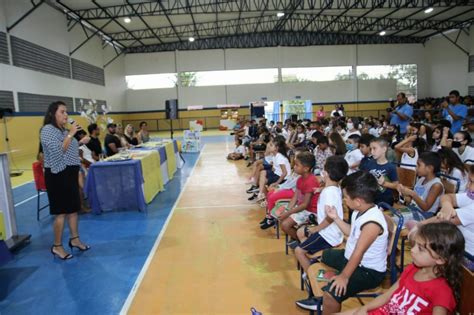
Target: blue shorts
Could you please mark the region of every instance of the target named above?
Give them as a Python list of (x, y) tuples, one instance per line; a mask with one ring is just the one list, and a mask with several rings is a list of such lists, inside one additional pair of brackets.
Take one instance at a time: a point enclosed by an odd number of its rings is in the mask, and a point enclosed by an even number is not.
[(270, 185), (278, 181), (280, 177), (281, 176), (276, 175), (271, 168), (270, 169), (266, 169), (267, 185)]
[(304, 242), (297, 246), (299, 247), (311, 254), (333, 247), (319, 234), (317, 232), (310, 235), (309, 236)]

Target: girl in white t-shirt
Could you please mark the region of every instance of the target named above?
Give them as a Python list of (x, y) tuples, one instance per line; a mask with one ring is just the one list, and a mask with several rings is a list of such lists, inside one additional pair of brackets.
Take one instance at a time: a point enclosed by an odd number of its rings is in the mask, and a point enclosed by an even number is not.
[(464, 164), (465, 163), (474, 163), (474, 148), (469, 145), (472, 141), (471, 137), (469, 133), (465, 131), (460, 131), (455, 134), (453, 140), (451, 144), (452, 147), (454, 152), (460, 157)]
[(324, 187), (320, 194), (317, 205), (317, 226), (306, 226), (299, 229), (297, 233), (298, 237), (301, 242), (295, 250), (295, 255), (305, 272), (306, 272), (310, 265), (310, 259), (306, 256), (307, 252), (312, 254), (322, 250), (340, 245), (343, 240), (343, 233), (334, 221), (327, 219), (325, 207), (335, 207), (339, 217), (343, 217), (342, 192), (339, 186), (340, 181), (345, 177), (348, 169), (347, 161), (341, 156), (332, 156), (327, 158), (321, 178), (324, 183)]
[(291, 172), (291, 167), (287, 155), (287, 147), (285, 142), (282, 137), (278, 137), (268, 143), (267, 147), (269, 147), (269, 151), (273, 156), (273, 169), (262, 170), (259, 177), (259, 192), (257, 196), (257, 202), (264, 200), (267, 192), (266, 187), (268, 185), (274, 184), (278, 185), (284, 182)]
[(344, 140), (347, 141), (348, 138), (352, 135), (357, 135), (361, 136), (361, 134), (359, 130), (358, 129), (359, 122), (355, 119), (353, 121), (350, 117), (347, 121), (346, 128), (347, 126), (347, 131), (344, 136)]
[(448, 148), (442, 148), (437, 151), (441, 158), (441, 169), (443, 173), (457, 179), (458, 180), (454, 180), (448, 179), (449, 182), (455, 185), (459, 182), (459, 187), (458, 194), (466, 191), (469, 182), (468, 178), (468, 174), (465, 169), (463, 163), (457, 154), (452, 150)]
[(345, 155), (345, 159), (348, 164), (349, 167), (347, 175), (351, 174), (357, 170), (359, 166), (361, 161), (364, 156), (359, 148), (359, 144), (360, 136), (355, 134), (352, 134), (346, 141), (346, 147), (348, 151), (347, 151)]
[[(415, 134), (411, 134), (402, 141), (395, 146), (395, 151), (402, 154), (400, 163), (402, 163), (401, 168), (411, 169), (412, 170), (416, 170), (416, 165), (418, 160), (418, 156), (425, 151), (426, 147), (426, 141)], [(412, 166), (406, 166), (408, 165), (414, 165)]]

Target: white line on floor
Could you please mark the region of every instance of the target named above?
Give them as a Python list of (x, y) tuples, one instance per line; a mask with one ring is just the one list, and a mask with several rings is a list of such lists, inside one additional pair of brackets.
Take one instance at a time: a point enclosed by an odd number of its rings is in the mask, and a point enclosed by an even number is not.
[(254, 204), (236, 204), (234, 205), (216, 205), (200, 206), (182, 207), (177, 207), (177, 209), (197, 209), (214, 208), (222, 208), (241, 207), (252, 207), (256, 205)]
[[(15, 204), (14, 207), (16, 207), (25, 203), (35, 198), (37, 198), (37, 195), (33, 195), (35, 196), (32, 196), (20, 202)], [(42, 192), (39, 194), (42, 195), (46, 193)]]
[(132, 303), (140, 285), (147, 271), (156, 252), (162, 238), (166, 230), (170, 220), (180, 199), (188, 184), (190, 179), (193, 175), (195, 169), (199, 162), (201, 158), (206, 145), (204, 144), (199, 155), (198, 159), (193, 167), (187, 180), (174, 204), (172, 209), (169, 214), (166, 221), (151, 250), (131, 290), (120, 312), (120, 315), (126, 315)]
[(28, 181), (28, 182), (21, 184), (18, 185), (14, 187), (11, 188), (14, 189), (15, 189), (25, 185), (34, 182), (32, 181)]

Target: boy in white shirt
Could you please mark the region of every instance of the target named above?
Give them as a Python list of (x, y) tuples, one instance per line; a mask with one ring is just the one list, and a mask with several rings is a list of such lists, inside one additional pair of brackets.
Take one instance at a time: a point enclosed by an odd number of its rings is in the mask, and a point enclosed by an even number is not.
[(346, 142), (346, 145), (347, 151), (345, 155), (345, 160), (346, 160), (349, 167), (349, 169), (347, 175), (354, 173), (358, 168), (360, 163), (364, 156), (364, 155), (359, 148), (359, 144), (360, 136), (355, 134), (349, 136)]
[(324, 187), (320, 194), (317, 205), (317, 226), (309, 227), (307, 226), (299, 228), (297, 233), (298, 237), (301, 242), (295, 250), (295, 256), (300, 263), (305, 273), (310, 265), (310, 259), (305, 255), (308, 253), (312, 254), (322, 250), (340, 245), (343, 241), (343, 234), (334, 221), (327, 217), (324, 209), (328, 206), (335, 206), (338, 216), (343, 217), (342, 192), (339, 186), (340, 181), (346, 176), (348, 169), (347, 161), (340, 156), (330, 156), (326, 161), (321, 175), (324, 185)]
[[(328, 249), (323, 252), (321, 263), (317, 263), (309, 268), (333, 270), (338, 274), (331, 278), (331, 282), (317, 282), (318, 286), (312, 291), (322, 292), (323, 303), (322, 308), (324, 314), (332, 314), (340, 312), (342, 302), (360, 292), (379, 286), (385, 277), (387, 265), (388, 227), (383, 213), (374, 203), (378, 189), (378, 184), (376, 178), (368, 172), (358, 171), (344, 178), (341, 183), (345, 202), (348, 208), (353, 209), (351, 225), (343, 221), (334, 206), (325, 208), (327, 216), (336, 223), (340, 230), (348, 237), (345, 250)], [(319, 296), (295, 302), (298, 306), (310, 310), (317, 310)]]
[(246, 149), (244, 145), (242, 143), (242, 139), (235, 139), (235, 143), (236, 147), (233, 152), (228, 154), (227, 159), (230, 160), (236, 160), (243, 159), (245, 155), (246, 151)]

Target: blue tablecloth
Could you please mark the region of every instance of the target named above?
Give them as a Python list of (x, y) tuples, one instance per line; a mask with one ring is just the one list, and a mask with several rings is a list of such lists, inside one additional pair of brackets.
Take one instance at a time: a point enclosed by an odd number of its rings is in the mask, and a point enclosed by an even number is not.
[(137, 209), (141, 211), (146, 209), (146, 204), (143, 190), (143, 186), (144, 181), (140, 161), (138, 160), (128, 160), (126, 161), (93, 163), (89, 170), (84, 190), (87, 196), (93, 212), (98, 214), (105, 210), (109, 210), (118, 209), (117, 204), (122, 209)]

